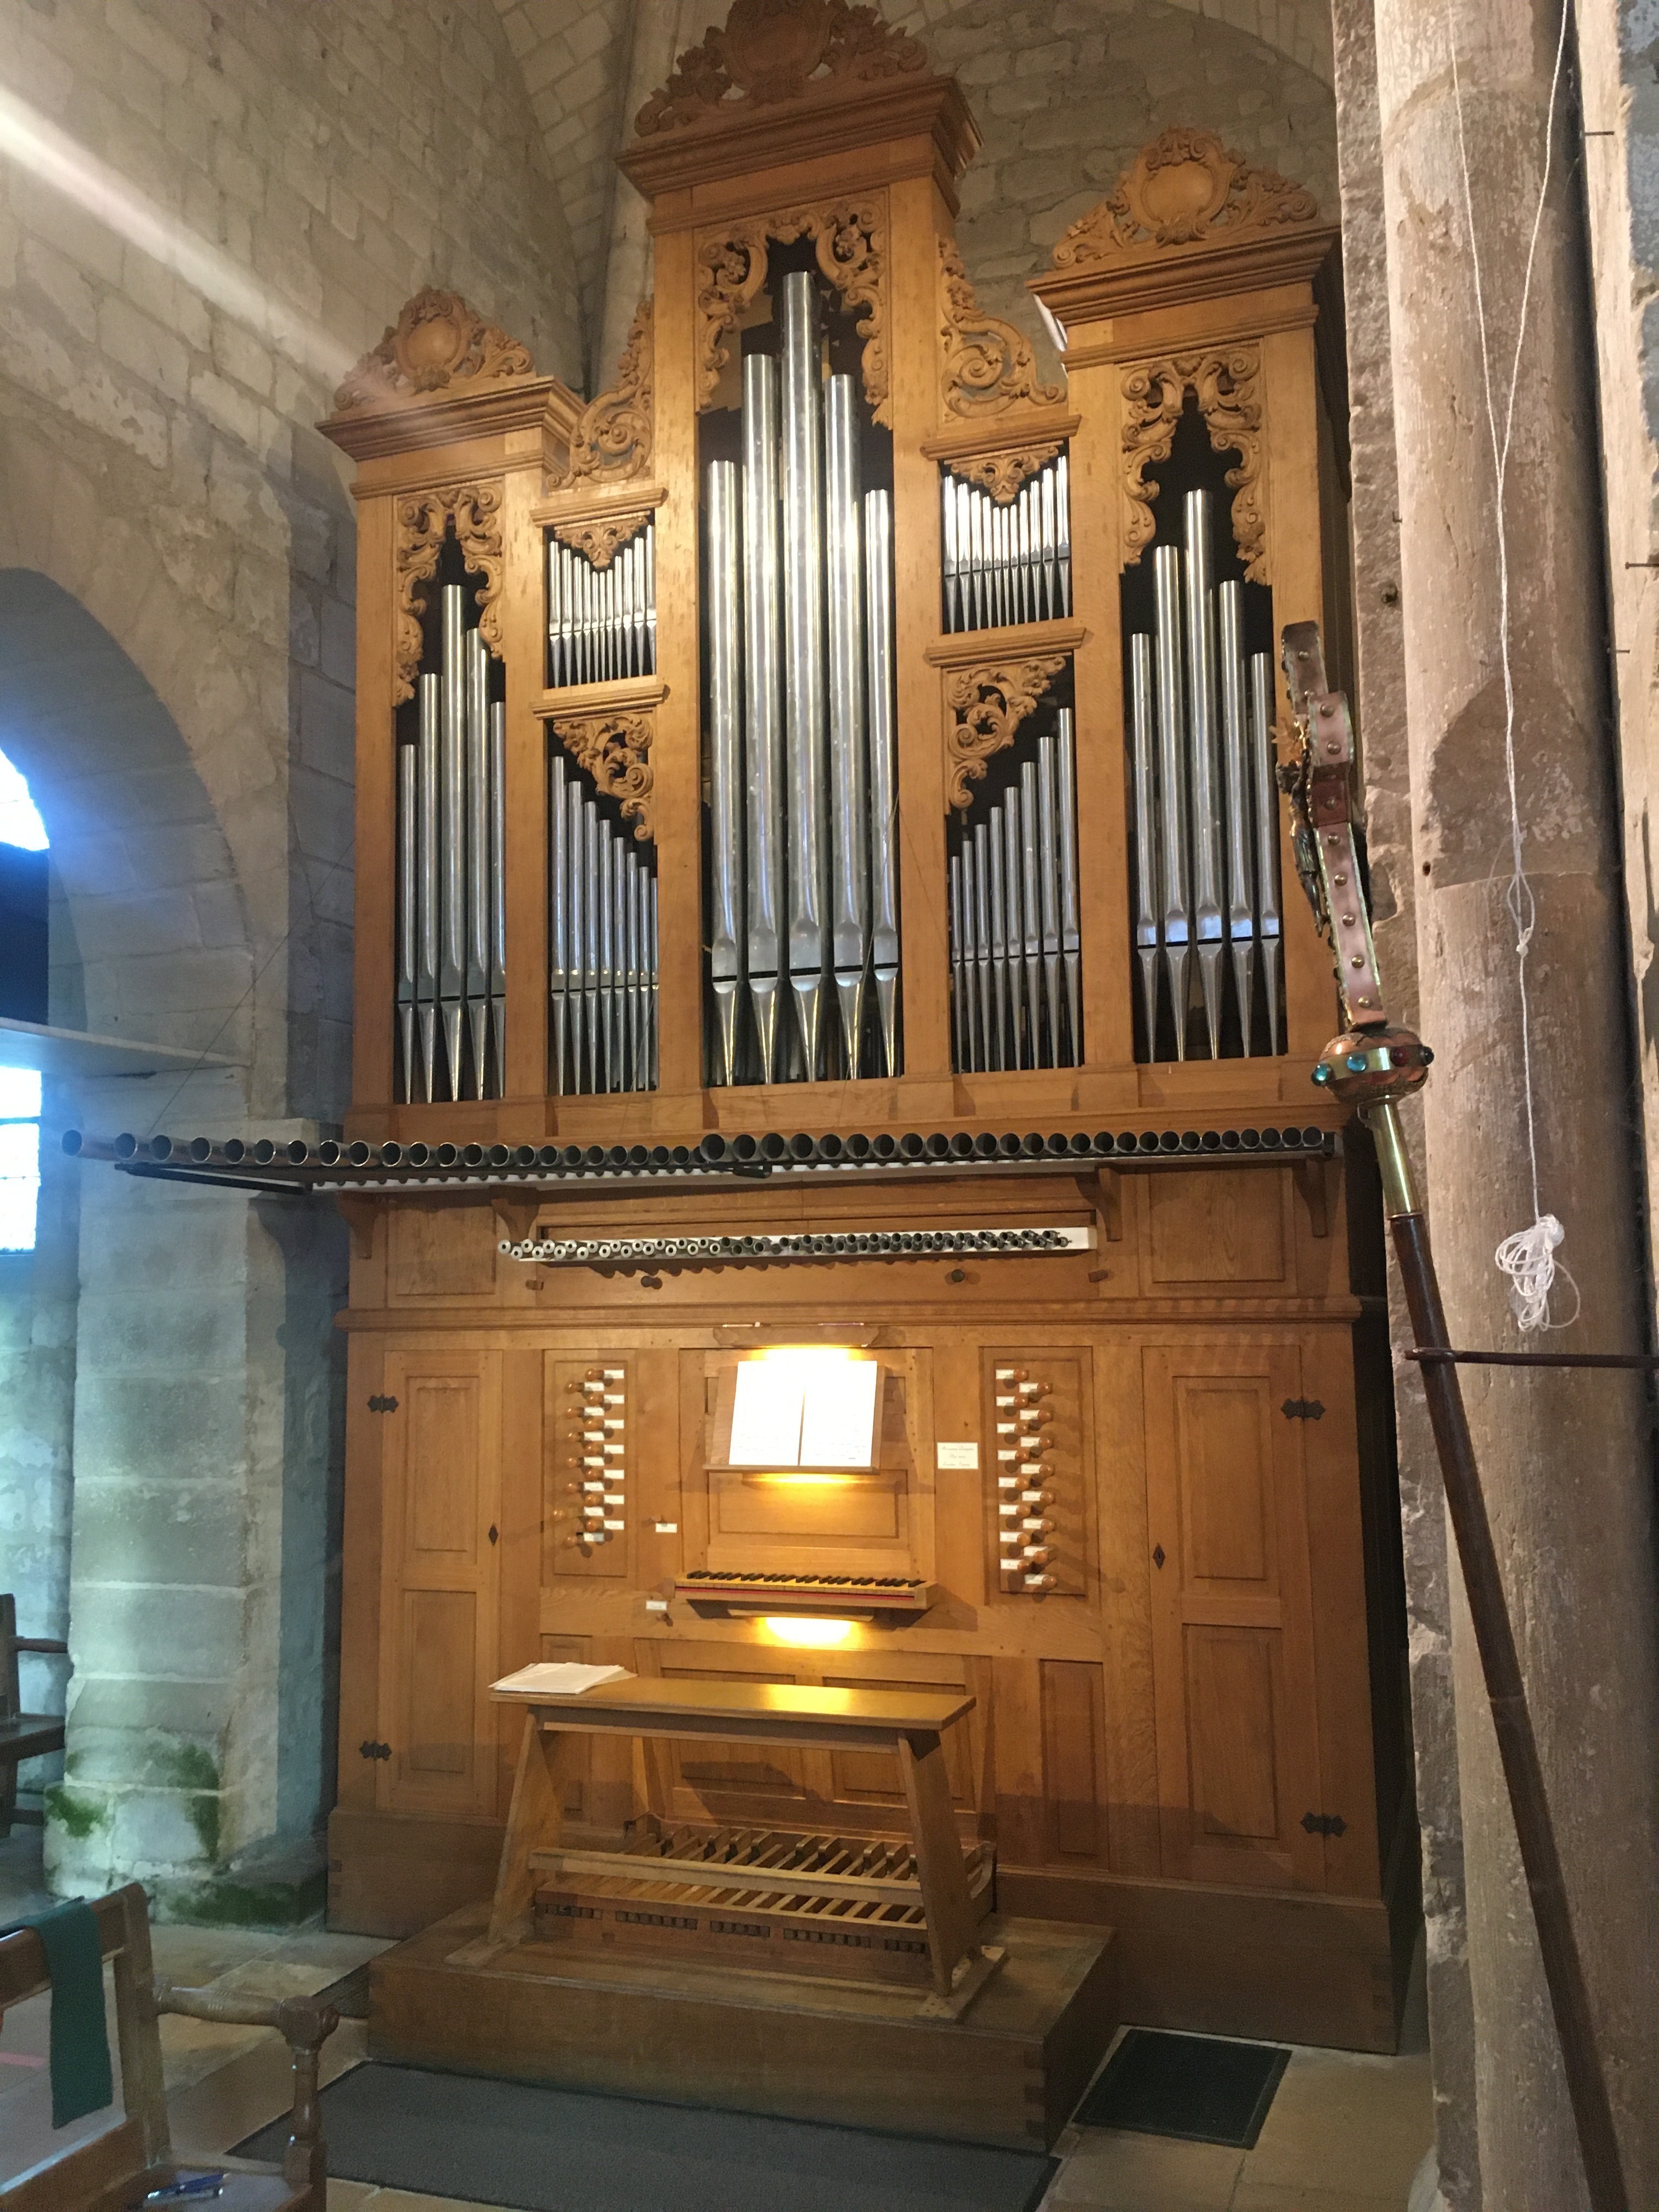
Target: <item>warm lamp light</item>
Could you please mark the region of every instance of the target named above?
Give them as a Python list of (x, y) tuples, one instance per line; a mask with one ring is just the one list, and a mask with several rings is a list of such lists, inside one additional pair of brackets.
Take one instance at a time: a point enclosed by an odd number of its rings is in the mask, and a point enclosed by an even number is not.
[(851, 1620), (794, 1616), (763, 1616), (761, 1624), (775, 1642), (800, 1648), (815, 1649), (836, 1648), (847, 1643), (854, 1634), (855, 1625)]
[(746, 1475), (746, 1480), (754, 1484), (783, 1486), (845, 1486), (857, 1479), (855, 1474), (824, 1470), (773, 1469), (755, 1471)]

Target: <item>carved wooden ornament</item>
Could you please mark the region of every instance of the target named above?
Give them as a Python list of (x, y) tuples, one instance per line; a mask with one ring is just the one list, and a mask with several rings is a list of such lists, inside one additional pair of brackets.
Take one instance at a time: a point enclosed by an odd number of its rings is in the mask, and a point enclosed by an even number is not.
[(599, 789), (617, 801), (623, 818), (635, 822), (635, 840), (654, 842), (653, 775), (648, 758), (653, 732), (653, 717), (650, 713), (601, 712), (553, 718), (551, 728), (565, 751), (592, 776)]
[(994, 664), (975, 665), (951, 672), (945, 679), (945, 701), (954, 721), (946, 736), (947, 806), (965, 809), (971, 801), (971, 783), (983, 780), (987, 761), (1014, 742), (1018, 732), (1052, 681), (1067, 665), (1065, 655), (1036, 657)]
[(638, 535), (651, 518), (654, 509), (644, 506), (629, 511), (551, 524), (552, 535), (561, 543), (580, 552), (595, 569), (609, 568), (617, 552)]
[(864, 395), (877, 423), (889, 423), (888, 280), (884, 202), (873, 201), (837, 202), (755, 219), (700, 240), (697, 252), (697, 402), (700, 411), (710, 404), (730, 354), (726, 341), (765, 283), (769, 268), (768, 240), (788, 243), (806, 235), (814, 241), (820, 273), (839, 291), (848, 308), (864, 311), (855, 328), (864, 342), (861, 361)]
[(395, 325), (388, 327), (379, 344), (361, 361), (336, 392), (335, 406), (338, 411), (394, 405), (489, 382), (500, 382), (535, 374), (528, 349), (498, 327), (484, 321), (459, 295), (428, 287), (406, 301)]
[[(616, 384), (596, 397), (582, 412), (569, 443), (568, 472), (561, 481), (565, 487), (584, 481), (621, 482), (645, 475), (651, 463), (653, 439), (653, 301), (647, 296), (635, 313), (619, 366)], [(597, 565), (607, 565), (610, 552)]]
[(423, 642), (421, 611), (416, 602), (421, 587), (434, 575), (446, 534), (452, 523), (467, 569), (482, 574), (483, 580), (477, 590), (480, 632), (486, 645), (499, 656), (501, 651), (497, 602), (501, 582), (501, 487), (497, 483), (477, 483), (403, 496), (397, 501), (394, 545), (396, 592), (393, 704), (411, 698)]
[(919, 43), (886, 24), (875, 7), (848, 4), (848, 0), (735, 0), (724, 27), (709, 28), (701, 44), (682, 52), (667, 84), (653, 94), (635, 119), (641, 137), (698, 124), (734, 110), (793, 101), (842, 83), (873, 82), (926, 67), (926, 53)]
[(1058, 440), (987, 453), (946, 459), (945, 465), (953, 476), (983, 487), (1000, 505), (1008, 505), (1016, 498), (1023, 484), (1059, 454), (1061, 444)]
[(1149, 464), (1167, 460), (1188, 391), (1193, 392), (1215, 451), (1237, 450), (1240, 464), (1227, 471), (1225, 481), (1233, 492), (1231, 530), (1249, 581), (1269, 582), (1261, 478), (1262, 423), (1260, 350), (1255, 343), (1241, 342), (1220, 349), (1182, 354), (1129, 366), (1123, 371), (1124, 566), (1136, 562), (1156, 531), (1152, 507), (1160, 487), (1144, 474)]
[(942, 354), (941, 392), (945, 412), (970, 417), (998, 414), (1018, 402), (1052, 406), (1063, 399), (1063, 388), (1039, 382), (1033, 345), (1013, 325), (981, 308), (955, 241), (942, 236), (939, 240), (939, 305)]
[(1317, 203), (1307, 190), (1272, 171), (1252, 169), (1210, 131), (1177, 125), (1143, 149), (1108, 199), (1072, 224), (1054, 250), (1054, 268), (1076, 268), (1199, 243), (1233, 244), (1247, 234), (1318, 220)]

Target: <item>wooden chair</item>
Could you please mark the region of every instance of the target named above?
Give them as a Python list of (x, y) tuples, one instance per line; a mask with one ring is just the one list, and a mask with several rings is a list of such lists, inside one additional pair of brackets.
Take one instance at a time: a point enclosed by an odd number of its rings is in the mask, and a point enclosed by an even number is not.
[[(319, 2047), (339, 2023), (337, 2010), (310, 1999), (268, 2000), (173, 1986), (153, 1977), (147, 1896), (132, 1883), (92, 1904), (100, 1928), (101, 1954), (113, 1965), (122, 2124), (100, 2135), (67, 2146), (0, 2185), (0, 2212), (123, 2212), (152, 2190), (200, 2166), (178, 2168), (171, 2156), (158, 2021), (163, 2012), (229, 2024), (275, 2027), (291, 2045), (295, 2090), (289, 2138), (281, 2167), (253, 2166), (245, 2160), (226, 2172), (223, 2194), (211, 2202), (215, 2212), (326, 2212), (325, 2147), (319, 2134), (317, 2098)], [(0, 1938), (0, 2012), (51, 1987), (45, 1948), (38, 1935), (27, 1929)]]
[(19, 1638), (16, 1633), (15, 1596), (0, 1593), (0, 1839), (9, 1835), (15, 1811), (17, 1768), (24, 1761), (64, 1747), (64, 1723), (55, 1716), (24, 1714), (21, 1710), (18, 1654), (64, 1655), (68, 1645), (58, 1639)]

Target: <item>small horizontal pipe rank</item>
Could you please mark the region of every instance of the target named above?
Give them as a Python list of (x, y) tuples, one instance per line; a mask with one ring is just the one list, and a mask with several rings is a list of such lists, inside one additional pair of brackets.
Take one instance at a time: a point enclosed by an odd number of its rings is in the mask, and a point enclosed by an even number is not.
[(989, 491), (941, 469), (944, 628), (951, 633), (1024, 624), (1068, 617), (1072, 609), (1068, 456), (1064, 449), (1024, 482), (1009, 501), (1000, 501)]
[(549, 653), (548, 681), (553, 690), (653, 673), (657, 665), (657, 613), (654, 561), (654, 522), (647, 518), (638, 535), (615, 550), (607, 566), (597, 567), (584, 553), (550, 536), (547, 544)]
[(397, 1009), (401, 1097), (411, 1103), (500, 1097), (505, 1041), (504, 703), (490, 698), (491, 660), (477, 626), (466, 627), (464, 586), (447, 584), (441, 592), (440, 665), (418, 676), (416, 736), (397, 745)]
[(589, 781), (553, 744), (550, 758), (550, 1077), (556, 1094), (593, 1094), (649, 1089), (656, 1083), (659, 963), (657, 881), (648, 851), (605, 811)]
[(1073, 710), (1057, 709), (1055, 732), (1042, 734), (1020, 763), (1018, 775), (994, 800), (980, 801), (956, 836), (947, 864), (954, 1064), (958, 1072), (1077, 1066), (1082, 1060), (1079, 863), (1075, 811), (1075, 751)]
[(712, 1262), (927, 1258), (944, 1255), (1028, 1255), (1094, 1249), (1095, 1231), (1083, 1227), (664, 1237), (503, 1240), (497, 1249), (513, 1260), (556, 1265), (621, 1265), (678, 1261)]
[[(1222, 1056), (1226, 993), (1222, 954), (1229, 951), (1238, 1054), (1278, 1054), (1284, 993), (1272, 661), (1267, 652), (1245, 655), (1243, 586), (1236, 580), (1213, 584), (1211, 494), (1198, 489), (1184, 497), (1185, 546), (1157, 545), (1152, 552), (1157, 629), (1128, 638), (1129, 719), (1134, 854), (1134, 938), (1141, 988), (1146, 1059), (1158, 1059), (1161, 1012), (1166, 1004), (1176, 1057), (1188, 1057), (1190, 1000), (1196, 980), (1209, 1057)], [(1255, 984), (1258, 951), (1262, 988), (1259, 1012)]]

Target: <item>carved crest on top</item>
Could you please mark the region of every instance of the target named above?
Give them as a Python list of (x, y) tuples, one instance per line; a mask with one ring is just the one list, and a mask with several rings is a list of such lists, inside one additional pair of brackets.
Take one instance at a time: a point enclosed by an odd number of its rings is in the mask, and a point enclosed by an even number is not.
[(723, 27), (710, 27), (701, 44), (682, 52), (666, 85), (655, 92), (636, 116), (635, 129), (642, 137), (702, 122), (726, 109), (775, 105), (802, 99), (821, 88), (844, 81), (869, 82), (925, 68), (927, 56), (920, 43), (886, 23), (874, 7), (837, 0), (735, 0)]
[(396, 324), (387, 328), (380, 343), (361, 360), (335, 393), (335, 406), (339, 411), (395, 404), (454, 388), (534, 375), (533, 364), (527, 349), (500, 328), (483, 320), (459, 294), (427, 287), (404, 303)]
[(597, 396), (583, 411), (570, 441), (568, 472), (562, 481), (567, 487), (586, 478), (600, 482), (622, 482), (641, 476), (650, 468), (653, 435), (653, 301), (648, 295), (635, 312), (614, 385)]
[(1109, 198), (1072, 225), (1054, 248), (1054, 266), (1062, 269), (1081, 267), (1162, 249), (1212, 240), (1228, 244), (1245, 234), (1316, 221), (1319, 210), (1310, 191), (1270, 170), (1252, 168), (1211, 131), (1177, 125), (1141, 150)]

